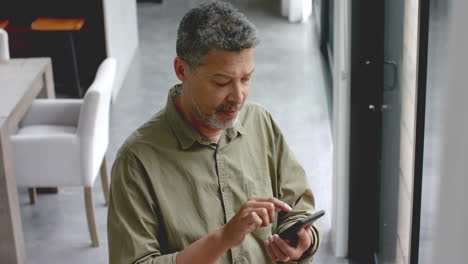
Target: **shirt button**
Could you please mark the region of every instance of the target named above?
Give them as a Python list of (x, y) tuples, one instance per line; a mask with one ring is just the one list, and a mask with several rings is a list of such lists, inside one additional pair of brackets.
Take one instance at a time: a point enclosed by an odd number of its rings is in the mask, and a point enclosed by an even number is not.
[(238, 264), (247, 264), (247, 261), (245, 257), (240, 257), (237, 261)]
[(229, 186), (225, 186), (227, 185), (223, 186), (222, 185), (221, 191), (223, 192), (227, 192), (229, 190)]

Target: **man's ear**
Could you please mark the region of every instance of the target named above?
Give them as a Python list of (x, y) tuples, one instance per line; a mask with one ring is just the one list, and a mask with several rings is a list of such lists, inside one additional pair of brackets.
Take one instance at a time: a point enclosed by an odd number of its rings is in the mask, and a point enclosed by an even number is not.
[(180, 81), (184, 82), (186, 79), (189, 73), (188, 65), (184, 59), (182, 57), (178, 56), (174, 59), (174, 70), (177, 77)]

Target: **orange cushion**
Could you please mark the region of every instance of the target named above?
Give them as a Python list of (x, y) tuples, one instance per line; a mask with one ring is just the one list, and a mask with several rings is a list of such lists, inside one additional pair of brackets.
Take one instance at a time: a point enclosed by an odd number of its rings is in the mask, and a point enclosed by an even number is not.
[(56, 18), (40, 17), (36, 19), (31, 23), (31, 29), (41, 31), (76, 31), (81, 29), (85, 22), (84, 18)]
[(7, 19), (5, 20), (0, 20), (0, 28), (4, 29), (5, 28), (9, 25), (10, 21)]

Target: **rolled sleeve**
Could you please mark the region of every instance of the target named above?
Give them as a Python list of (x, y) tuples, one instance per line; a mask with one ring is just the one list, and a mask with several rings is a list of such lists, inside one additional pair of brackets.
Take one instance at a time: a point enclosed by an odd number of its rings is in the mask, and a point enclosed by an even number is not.
[[(315, 201), (314, 196), (309, 186), (306, 174), (303, 168), (300, 164), (287, 144), (282, 134), (272, 119), (273, 129), (275, 136), (275, 152), (277, 168), (278, 186), (279, 199), (290, 205), (293, 209), (289, 213), (281, 215), (278, 220), (278, 225), (275, 233), (279, 233), (286, 229), (297, 221), (305, 217), (314, 213), (315, 209)], [(303, 263), (309, 263), (316, 252), (320, 243), (320, 235), (317, 228), (314, 224), (309, 231), (311, 238), (311, 246), (306, 250), (301, 258), (296, 262)]]
[(130, 153), (119, 153), (112, 169), (112, 177), (108, 218), (109, 264), (176, 264), (176, 251), (166, 255), (162, 253), (160, 239), (164, 240), (159, 233), (159, 226), (155, 203), (151, 196), (150, 191), (145, 181), (145, 171), (135, 156)]
[(162, 255), (156, 254), (152, 254), (145, 256), (133, 263), (136, 264), (176, 264), (176, 259), (177, 253), (174, 253), (170, 254)]

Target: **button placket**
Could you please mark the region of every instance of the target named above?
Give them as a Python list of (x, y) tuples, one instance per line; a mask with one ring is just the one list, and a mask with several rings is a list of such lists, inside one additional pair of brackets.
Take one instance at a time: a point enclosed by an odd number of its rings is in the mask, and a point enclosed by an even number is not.
[[(229, 176), (227, 171), (226, 160), (224, 154), (221, 150), (226, 143), (223, 135), (220, 140), (218, 146), (216, 153), (216, 160), (218, 168), (218, 174), (221, 193), (223, 205), (225, 209), (225, 218), (227, 222), (230, 219), (234, 216), (232, 201), (232, 195), (230, 189), (229, 180)], [(234, 260), (238, 259), (240, 254), (239, 253), (239, 249), (240, 248), (236, 247), (231, 249), (231, 253)]]

